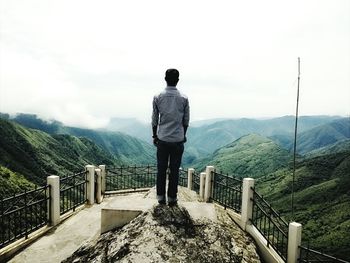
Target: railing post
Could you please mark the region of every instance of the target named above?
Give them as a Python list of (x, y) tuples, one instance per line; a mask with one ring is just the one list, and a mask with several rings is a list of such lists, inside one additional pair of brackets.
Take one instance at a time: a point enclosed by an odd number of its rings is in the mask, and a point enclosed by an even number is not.
[(61, 222), (60, 221), (60, 183), (59, 176), (52, 175), (47, 177), (47, 184), (50, 185), (50, 196), (48, 210), (49, 208), (48, 214), (49, 212), (48, 216), (50, 221), (50, 226), (54, 226)]
[(253, 192), (252, 187), (253, 189), (255, 180), (252, 178), (244, 178), (243, 181), (242, 197), (241, 222), (242, 223), (241, 227), (245, 230), (247, 224), (250, 224), (250, 219), (252, 218), (253, 206), (253, 200), (252, 202), (253, 196)]
[(102, 180), (101, 191), (103, 195), (105, 193), (106, 185), (106, 165), (99, 165), (100, 170), (101, 168), (101, 174)]
[(200, 186), (199, 193), (200, 201), (203, 201), (204, 200), (205, 180), (206, 174), (207, 173), (204, 172), (200, 173)]
[(193, 184), (192, 186), (193, 180), (193, 178), (194, 168), (189, 168), (188, 171), (188, 186), (187, 184), (188, 189), (192, 190), (193, 188)]
[(207, 166), (206, 169), (205, 187), (204, 201), (207, 202), (209, 202), (212, 195), (212, 173), (214, 170), (214, 166)]
[(289, 222), (288, 241), (288, 242), (287, 263), (297, 263), (300, 255), (300, 249), (299, 247), (301, 244), (302, 224), (295, 222), (291, 222), (290, 224)]
[(102, 173), (101, 169), (95, 169), (97, 179), (96, 177), (96, 201), (99, 205), (102, 201)]
[(95, 167), (92, 165), (86, 165), (85, 168), (87, 172), (88, 170), (87, 177), (87, 187), (86, 191), (87, 195), (87, 200), (89, 205), (93, 205), (94, 203), (94, 186), (95, 182), (94, 179)]

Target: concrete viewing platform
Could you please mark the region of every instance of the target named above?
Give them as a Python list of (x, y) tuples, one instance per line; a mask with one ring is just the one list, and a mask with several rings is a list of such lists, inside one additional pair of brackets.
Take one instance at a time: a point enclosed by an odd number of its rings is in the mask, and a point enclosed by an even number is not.
[[(95, 204), (91, 206), (87, 205), (64, 220), (58, 225), (49, 230), (46, 234), (24, 249), (9, 261), (18, 263), (29, 262), (60, 262), (70, 256), (80, 247), (84, 244), (90, 242), (96, 242), (104, 227), (112, 222), (112, 229), (115, 222), (119, 222), (117, 218), (113, 218), (113, 213), (117, 213), (125, 211), (130, 214), (130, 218), (127, 218), (124, 224), (131, 220), (139, 214), (151, 208), (157, 204), (155, 189), (153, 188), (145, 193), (129, 193), (106, 196), (101, 204)], [(199, 202), (196, 193), (180, 186), (178, 196), (179, 204), (187, 209), (190, 215), (194, 220), (204, 218), (216, 221), (217, 217), (214, 203), (207, 203)], [(105, 217), (106, 223), (102, 219), (104, 213), (107, 213)], [(102, 229), (101, 228), (101, 220), (102, 222)]]

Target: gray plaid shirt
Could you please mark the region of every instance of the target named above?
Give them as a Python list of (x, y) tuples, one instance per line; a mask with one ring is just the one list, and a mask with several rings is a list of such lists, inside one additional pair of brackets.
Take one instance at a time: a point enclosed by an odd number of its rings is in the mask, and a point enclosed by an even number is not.
[(165, 90), (153, 98), (153, 106), (152, 123), (152, 127), (158, 126), (158, 138), (163, 141), (170, 142), (180, 142), (184, 140), (184, 126), (189, 126), (189, 103), (188, 99), (184, 94), (180, 93), (176, 87), (171, 86), (167, 86)]

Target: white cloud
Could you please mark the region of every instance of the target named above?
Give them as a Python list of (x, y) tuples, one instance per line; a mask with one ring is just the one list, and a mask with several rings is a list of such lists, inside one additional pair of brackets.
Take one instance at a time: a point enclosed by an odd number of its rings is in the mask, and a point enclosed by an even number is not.
[(350, 2), (346, 0), (326, 1), (276, 1), (178, 1), (174, 3), (166, 1), (7, 1), (0, 0), (0, 111), (11, 112), (29, 112), (38, 113), (48, 118), (52, 117), (71, 124), (100, 127), (112, 116), (133, 117), (148, 121), (150, 116), (152, 96), (165, 86), (163, 77), (166, 67), (177, 67), (180, 71), (179, 88), (190, 97), (193, 118), (232, 117), (246, 116), (251, 117), (274, 116), (294, 113), (297, 67), (297, 56), (302, 58), (301, 105), (301, 114), (350, 114)]

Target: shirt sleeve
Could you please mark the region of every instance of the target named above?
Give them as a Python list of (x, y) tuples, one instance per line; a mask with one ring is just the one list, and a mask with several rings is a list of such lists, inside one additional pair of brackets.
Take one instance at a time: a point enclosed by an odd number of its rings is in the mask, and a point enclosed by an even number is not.
[(153, 99), (153, 104), (152, 121), (152, 127), (158, 126), (159, 118), (159, 110), (157, 104), (157, 99), (156, 95)]
[(186, 99), (184, 111), (183, 124), (183, 126), (189, 126), (190, 114), (190, 108), (188, 99)]

